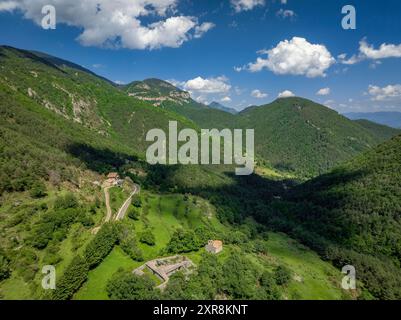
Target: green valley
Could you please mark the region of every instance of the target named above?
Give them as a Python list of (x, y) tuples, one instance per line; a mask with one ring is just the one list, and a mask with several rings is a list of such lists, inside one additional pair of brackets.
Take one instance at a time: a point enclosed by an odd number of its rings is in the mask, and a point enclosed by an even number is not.
[[(306, 99), (295, 97), (279, 99), (268, 105), (251, 107), (237, 114), (227, 112), (195, 102), (188, 93), (163, 80), (153, 79), (118, 85), (70, 62), (41, 53), (2, 46), (0, 53), (0, 299), (12, 300), (39, 299), (71, 300), (144, 299), (181, 299), (228, 300), (235, 299), (280, 300), (400, 299), (401, 264), (400, 189), (401, 138), (399, 130), (366, 121), (351, 121), (326, 107)], [(146, 133), (153, 128), (167, 129), (170, 120), (178, 122), (179, 128), (191, 128), (199, 132), (201, 128), (255, 129), (256, 172), (248, 176), (234, 176), (232, 165), (150, 165), (145, 161)], [(196, 267), (170, 274), (164, 290), (156, 288), (163, 281), (147, 268), (142, 276), (132, 272), (149, 261), (176, 256), (190, 260)], [(351, 292), (341, 288), (341, 268), (347, 264), (356, 265), (361, 285)], [(44, 290), (41, 285), (44, 265), (56, 266), (57, 286), (55, 290)], [(208, 247), (210, 239), (223, 245), (215, 255)]]

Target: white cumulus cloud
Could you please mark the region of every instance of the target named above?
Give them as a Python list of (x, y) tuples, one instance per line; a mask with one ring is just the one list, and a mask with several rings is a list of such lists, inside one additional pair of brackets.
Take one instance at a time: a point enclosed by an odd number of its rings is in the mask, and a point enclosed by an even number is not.
[(397, 58), (401, 58), (401, 44), (397, 45), (391, 44), (384, 44), (386, 43), (381, 44), (379, 48), (375, 49), (373, 45), (369, 45), (366, 41), (367, 40), (362, 40), (360, 43), (360, 47), (359, 49), (361, 54), (367, 58), (372, 59)]
[(261, 6), (265, 5), (265, 0), (231, 0), (231, 4), (234, 9), (236, 12), (247, 11), (252, 10), (254, 7)]
[[(165, 47), (178, 48), (185, 42), (193, 38), (198, 38), (213, 27), (212, 23), (208, 22), (200, 24), (196, 17), (176, 14), (177, 0), (84, 0), (76, 1), (54, 0), (24, 0), (4, 1), (0, 0), (0, 11), (9, 10), (20, 10), (26, 19), (31, 19), (40, 26), (43, 17), (41, 10), (44, 5), (52, 5), (56, 8), (57, 16), (57, 22), (82, 29), (78, 39), (81, 44), (87, 46), (92, 46), (137, 49), (155, 49)], [(148, 17), (152, 19), (153, 23), (143, 24), (143, 20)]]
[(325, 96), (329, 95), (331, 91), (330, 88), (326, 87), (328, 88), (323, 88), (319, 90), (316, 94), (321, 96)]
[(194, 37), (196, 38), (200, 38), (207, 32), (215, 27), (215, 24), (210, 22), (206, 22), (196, 27), (195, 28), (195, 32)]
[(0, 11), (12, 11), (18, 8), (18, 3), (15, 1), (0, 1)]
[(230, 102), (233, 100), (228, 96), (224, 97), (221, 99), (221, 102)]
[(214, 94), (223, 94), (229, 92), (231, 88), (231, 86), (228, 82), (227, 78), (223, 76), (215, 78), (206, 78), (198, 77), (187, 81), (183, 84), (183, 88), (191, 93)]
[(251, 96), (258, 99), (262, 99), (268, 97), (268, 94), (266, 93), (264, 93), (257, 89), (256, 89), (251, 92)]
[(278, 98), (285, 98), (294, 97), (295, 95), (294, 93), (288, 90), (286, 90), (278, 94)]
[(326, 71), (335, 61), (331, 54), (324, 45), (309, 43), (305, 38), (295, 37), (290, 40), (281, 41), (274, 49), (261, 51), (260, 54), (266, 54), (267, 58), (258, 57), (256, 62), (248, 64), (246, 69), (252, 72), (258, 72), (264, 69), (270, 70), (276, 74), (284, 75), (288, 74), (295, 75), (304, 75), (310, 78), (326, 76)]
[(401, 58), (401, 44), (396, 45), (394, 44), (388, 44), (384, 43), (380, 45), (377, 49), (372, 45), (367, 42), (366, 39), (362, 39), (359, 44), (359, 53), (355, 54), (348, 58), (346, 54), (342, 54), (338, 56), (339, 61), (343, 64), (352, 65), (367, 59), (375, 60), (389, 58)]
[(371, 97), (372, 101), (381, 101), (396, 100), (401, 99), (401, 84), (397, 84), (393, 85), (389, 85), (384, 87), (374, 86), (376, 85), (370, 85), (368, 89), (368, 92)]

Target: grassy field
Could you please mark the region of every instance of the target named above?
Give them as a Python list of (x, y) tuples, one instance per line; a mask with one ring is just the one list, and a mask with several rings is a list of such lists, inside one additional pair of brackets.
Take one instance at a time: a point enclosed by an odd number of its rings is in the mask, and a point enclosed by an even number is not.
[(145, 255), (145, 259), (149, 260), (157, 257), (162, 249), (166, 247), (172, 235), (177, 228), (194, 228), (200, 225), (209, 225), (218, 230), (224, 228), (212, 214), (209, 215), (208, 208), (204, 201), (191, 196), (185, 201), (183, 195), (158, 195), (147, 193), (141, 194), (142, 200), (142, 216), (140, 220), (135, 222), (135, 229), (138, 233), (149, 227), (155, 236), (156, 240), (155, 246), (149, 246), (145, 244), (139, 244)]
[(269, 255), (265, 259), (270, 260), (270, 262), (282, 264), (290, 268), (293, 273), (293, 280), (286, 289), (288, 299), (319, 300), (336, 300), (346, 298), (346, 295), (340, 287), (342, 276), (339, 270), (334, 267), (330, 264), (321, 260), (317, 254), (290, 238), (283, 234), (271, 233), (268, 241)]
[(129, 194), (122, 188), (118, 187), (114, 187), (109, 189), (110, 199), (110, 204), (113, 214), (116, 214), (120, 208), (129, 196)]
[(100, 265), (89, 273), (88, 280), (78, 292), (74, 297), (74, 299), (81, 300), (107, 300), (108, 298), (106, 291), (107, 282), (112, 276), (115, 273), (121, 268), (125, 270), (133, 270), (141, 265), (143, 263), (136, 262), (131, 259), (117, 246), (113, 250)]

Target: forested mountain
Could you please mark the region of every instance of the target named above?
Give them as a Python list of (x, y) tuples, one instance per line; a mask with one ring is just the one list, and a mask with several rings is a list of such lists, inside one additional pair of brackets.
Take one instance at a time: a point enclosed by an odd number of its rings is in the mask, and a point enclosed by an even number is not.
[(214, 109), (215, 109), (227, 112), (233, 114), (237, 114), (238, 112), (238, 111), (232, 108), (227, 107), (223, 105), (220, 103), (213, 101), (215, 102), (210, 103), (209, 106), (210, 107)]
[(359, 120), (353, 120), (357, 123), (367, 129), (371, 132), (377, 137), (383, 139), (383, 141), (387, 140), (399, 134), (401, 134), (401, 129), (398, 129), (390, 127), (386, 125), (376, 123), (368, 120), (361, 119)]
[(258, 162), (263, 166), (272, 167), (279, 171), (286, 172), (302, 178), (309, 178), (326, 172), (338, 164), (379, 143), (397, 134), (398, 131), (383, 127), (354, 122), (326, 107), (302, 98), (291, 98), (279, 99), (268, 105), (251, 107), (237, 114), (233, 114), (212, 108), (196, 102), (190, 98), (189, 94), (175, 87), (169, 83), (155, 79), (150, 79), (142, 82), (137, 82), (127, 85), (124, 89), (128, 94), (140, 99), (148, 101), (161, 108), (176, 112), (192, 120), (201, 128), (246, 128), (255, 129), (255, 145)]
[(268, 105), (249, 108), (241, 112), (240, 116), (246, 120), (246, 125), (251, 126), (255, 129), (255, 138), (256, 152), (261, 158), (270, 162), (275, 168), (289, 171), (301, 176), (310, 177), (326, 172), (331, 168), (384, 140), (383, 136), (377, 134), (369, 128), (364, 127), (340, 115), (331, 109), (302, 98), (279, 99)]
[(401, 128), (401, 112), (374, 112), (360, 113), (356, 112), (354, 113), (346, 113), (343, 115), (349, 118), (349, 119), (356, 120), (364, 119), (367, 120), (380, 124), (388, 126), (395, 128)]
[[(5, 47), (0, 47), (0, 58), (1, 72), (0, 81), (2, 85), (8, 87), (13, 92), (20, 93), (44, 108), (50, 110), (66, 119), (82, 125), (103, 136), (113, 138), (134, 149), (142, 155), (146, 149), (145, 135), (151, 129), (156, 127), (167, 130), (169, 120), (177, 120), (182, 127), (196, 127), (192, 122), (176, 114), (163, 109), (156, 109), (149, 103), (128, 96), (111, 83), (76, 65), (44, 54), (39, 55), (28, 51)], [(3, 102), (11, 101), (12, 97)]]
[(290, 191), (287, 197), (289, 203), (281, 204), (281, 209), (276, 213), (286, 220), (286, 228), (290, 228), (308, 244), (339, 265), (348, 263), (355, 266), (359, 276), (367, 287), (378, 297), (382, 298), (401, 299), (401, 293), (400, 287), (401, 275), (400, 267), (401, 261), (401, 136), (397, 136), (375, 148), (357, 157), (329, 173), (316, 178), (297, 187)]

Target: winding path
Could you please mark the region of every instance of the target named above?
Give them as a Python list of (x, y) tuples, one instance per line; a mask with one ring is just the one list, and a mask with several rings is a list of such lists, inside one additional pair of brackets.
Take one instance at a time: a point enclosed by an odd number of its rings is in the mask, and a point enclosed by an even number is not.
[(132, 201), (133, 196), (141, 191), (139, 185), (134, 184), (134, 189), (130, 196), (129, 197), (124, 203), (119, 210), (115, 218), (115, 221), (119, 221), (123, 219)]
[(105, 222), (106, 223), (110, 221), (112, 217), (112, 210), (110, 204), (110, 198), (109, 189), (112, 187), (105, 187), (104, 189), (105, 201), (107, 213), (106, 215)]
[[(134, 195), (140, 192), (140, 186), (134, 183), (134, 187), (133, 191), (118, 211), (116, 217), (115, 215), (114, 221), (120, 221), (124, 218), (127, 211), (131, 203), (132, 199)], [(104, 223), (110, 222), (112, 219), (113, 214), (112, 211), (110, 204), (110, 198), (109, 189), (112, 187), (108, 186), (110, 187), (104, 187), (105, 203), (107, 212), (106, 217), (100, 226), (96, 227), (92, 230), (92, 234), (97, 234), (99, 230), (100, 230)]]

